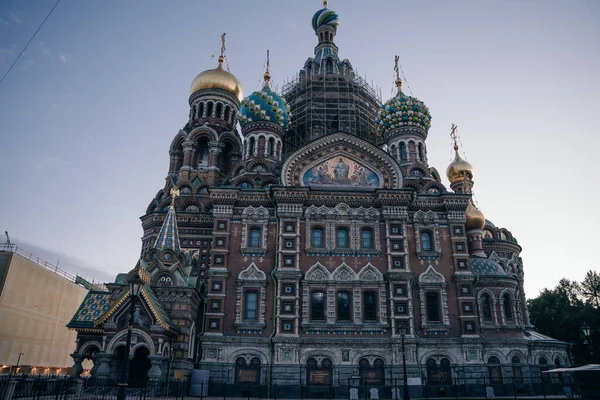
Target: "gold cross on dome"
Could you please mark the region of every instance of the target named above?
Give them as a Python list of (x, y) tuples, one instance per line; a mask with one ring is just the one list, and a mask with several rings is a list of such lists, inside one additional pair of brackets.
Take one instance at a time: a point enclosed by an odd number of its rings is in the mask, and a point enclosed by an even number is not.
[(450, 135), (453, 141), (454, 149), (457, 150), (458, 150), (457, 137), (457, 132), (456, 134), (457, 126), (457, 125), (453, 123), (452, 122), (451, 129), (451, 133)]

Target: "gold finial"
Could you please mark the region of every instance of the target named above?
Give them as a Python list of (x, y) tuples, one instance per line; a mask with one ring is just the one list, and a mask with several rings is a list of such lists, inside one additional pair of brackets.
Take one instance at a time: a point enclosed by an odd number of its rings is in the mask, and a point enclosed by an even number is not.
[(457, 142), (457, 133), (456, 135), (457, 126), (453, 123), (451, 127), (451, 137), (453, 141), (455, 151), (458, 151), (459, 148)]
[(222, 65), (225, 59), (225, 54), (226, 50), (225, 41), (226, 33), (223, 33), (221, 36), (221, 53), (218, 59), (219, 64), (218, 69), (222, 69), (223, 68)]
[(180, 195), (180, 191), (178, 187), (177, 186), (173, 186), (170, 191), (171, 199), (171, 201), (170, 208), (174, 208), (175, 200), (175, 198), (179, 196)]
[(395, 57), (395, 65), (394, 70), (396, 73), (396, 78), (395, 83), (398, 89), (398, 92), (402, 91), (401, 90), (402, 85), (402, 81), (400, 77), (399, 68), (399, 57), (397, 54)]
[(327, 8), (328, 4), (328, 0), (323, 0), (323, 7), (326, 8)]
[(267, 50), (267, 54), (266, 71), (264, 75), (264, 87), (269, 87), (269, 82), (271, 77), (270, 70), (270, 63), (269, 50)]

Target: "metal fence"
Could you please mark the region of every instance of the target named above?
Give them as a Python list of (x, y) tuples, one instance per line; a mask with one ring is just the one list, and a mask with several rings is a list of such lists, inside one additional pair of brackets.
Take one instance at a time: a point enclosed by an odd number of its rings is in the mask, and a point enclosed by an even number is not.
[[(20, 376), (6, 376), (0, 377), (0, 400), (26, 399), (39, 400), (111, 400), (117, 399), (118, 387), (117, 382), (110, 380), (96, 380), (92, 378), (85, 379), (69, 377)], [(125, 388), (126, 400), (147, 399), (176, 400), (184, 398), (188, 392), (188, 382), (184, 380), (174, 380), (165, 382), (155, 383), (150, 382), (143, 388)]]

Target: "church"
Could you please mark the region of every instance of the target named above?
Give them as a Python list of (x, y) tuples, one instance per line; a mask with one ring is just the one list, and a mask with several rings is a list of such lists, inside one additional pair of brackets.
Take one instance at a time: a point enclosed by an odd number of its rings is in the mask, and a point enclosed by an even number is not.
[[(106, 285), (108, 291), (90, 291), (67, 327), (79, 333), (73, 357), (78, 375), (85, 359), (94, 360), (93, 377), (112, 380), (118, 376), (131, 314), (132, 324), (130, 385), (164, 381), (177, 369), (189, 377), (194, 369), (208, 370), (213, 383), (232, 384), (341, 386), (358, 377), (374, 385), (389, 386), (403, 378), (403, 356), (411, 385), (422, 380), (442, 386), (467, 378), (501, 382), (504, 377), (518, 378), (547, 367), (569, 365), (567, 344), (534, 332), (526, 307), (522, 250), (512, 232), (487, 220), (471, 199), (475, 168), (460, 156), (453, 125), (455, 158), (445, 171), (451, 187), (446, 188), (437, 169), (427, 163), (427, 137), (433, 119), (425, 102), (404, 93), (396, 62), (396, 96), (384, 100), (355, 72), (350, 60), (342, 59), (334, 40), (338, 32), (338, 16), (325, 2), (311, 19), (317, 45), (296, 76), (277, 93), (271, 88), (268, 62), (262, 89), (244, 97), (242, 85), (225, 67), (225, 41), (216, 68), (201, 72), (191, 83), (189, 119), (171, 141), (166, 180), (141, 217), (143, 232), (140, 260), (134, 268)], [(134, 274), (144, 280), (134, 308), (128, 283)]]

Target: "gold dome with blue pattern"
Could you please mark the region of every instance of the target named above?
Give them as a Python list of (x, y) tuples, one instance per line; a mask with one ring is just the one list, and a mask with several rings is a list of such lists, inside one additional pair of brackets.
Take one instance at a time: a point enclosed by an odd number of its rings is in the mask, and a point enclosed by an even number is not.
[(264, 76), (265, 81), (263, 87), (260, 91), (256, 91), (242, 101), (239, 113), (239, 120), (242, 127), (252, 122), (271, 122), (279, 126), (284, 129), (287, 129), (291, 116), (290, 108), (285, 99), (270, 89), (269, 85), (270, 77), (268, 69)]

